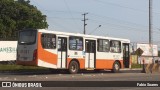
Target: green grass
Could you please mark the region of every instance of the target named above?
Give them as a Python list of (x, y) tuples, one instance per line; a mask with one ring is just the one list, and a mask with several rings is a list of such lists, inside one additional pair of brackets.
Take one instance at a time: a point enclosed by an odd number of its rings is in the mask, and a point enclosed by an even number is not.
[(140, 64), (133, 64), (132, 63), (131, 68), (142, 68), (144, 66)]
[(4, 65), (0, 64), (0, 71), (13, 71), (26, 70), (47, 70), (47, 68), (40, 67), (32, 66), (28, 66), (14, 65)]

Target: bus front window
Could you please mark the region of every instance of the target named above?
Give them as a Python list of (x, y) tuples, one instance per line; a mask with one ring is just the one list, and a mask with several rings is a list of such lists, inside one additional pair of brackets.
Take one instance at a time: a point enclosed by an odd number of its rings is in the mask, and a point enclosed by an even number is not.
[(34, 44), (36, 40), (36, 30), (23, 30), (25, 31), (20, 31), (19, 35), (19, 39), (18, 43), (21, 44)]

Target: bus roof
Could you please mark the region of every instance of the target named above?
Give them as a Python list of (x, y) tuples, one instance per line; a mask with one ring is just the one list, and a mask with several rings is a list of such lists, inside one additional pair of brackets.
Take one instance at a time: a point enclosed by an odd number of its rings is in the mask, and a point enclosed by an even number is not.
[(38, 32), (47, 33), (52, 33), (60, 35), (63, 35), (70, 36), (68, 35), (73, 36), (79, 36), (87, 38), (97, 38), (106, 39), (119, 40), (124, 42), (125, 43), (130, 43), (130, 40), (128, 39), (118, 38), (110, 37), (102, 36), (90, 35), (77, 33), (73, 33), (65, 32), (55, 31), (44, 29), (38, 29)]

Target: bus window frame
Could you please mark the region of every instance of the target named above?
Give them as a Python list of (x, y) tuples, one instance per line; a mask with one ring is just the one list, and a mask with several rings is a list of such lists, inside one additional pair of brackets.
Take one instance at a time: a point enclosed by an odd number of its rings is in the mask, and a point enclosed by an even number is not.
[[(83, 43), (84, 44), (83, 40), (84, 42), (83, 37), (77, 36), (69, 36), (69, 43), (68, 41), (69, 44), (69, 50), (79, 51), (83, 51), (84, 47), (84, 46)], [(75, 45), (76, 47), (76, 49), (72, 49), (70, 46), (71, 46), (70, 39), (71, 41), (71, 37), (73, 37), (77, 39), (78, 38), (80, 40), (82, 40), (82, 48), (80, 49), (77, 48), (77, 46), (80, 46), (76, 43), (71, 43), (73, 44), (77, 44)]]
[[(43, 49), (56, 49), (57, 46), (57, 37), (56, 37), (56, 34), (51, 34), (51, 33), (43, 33), (41, 34), (41, 44)], [(53, 47), (46, 47), (46, 46), (43, 46), (43, 42), (47, 42), (47, 41), (42, 41), (43, 39), (42, 39), (42, 35), (50, 35), (49, 38), (53, 38), (54, 37), (55, 38), (55, 46), (54, 43), (52, 42), (53, 43)], [(48, 37), (47, 37), (48, 38)], [(51, 43), (51, 42), (50, 43)]]
[[(97, 51), (100, 52), (110, 52), (110, 40), (108, 39), (99, 39), (101, 38), (97, 39)], [(100, 40), (102, 40), (102, 50), (103, 50), (103, 40), (107, 40), (109, 45), (108, 46), (109, 49), (106, 51), (101, 51), (99, 49), (100, 44)]]
[[(111, 40), (110, 39), (110, 52), (113, 53), (121, 53), (122, 51), (122, 44), (121, 46), (122, 42), (118, 40)], [(119, 52), (116, 52), (116, 50), (114, 51), (111, 50), (112, 48), (111, 43), (112, 41), (115, 42), (115, 41), (119, 42), (120, 47), (119, 45), (120, 49)]]

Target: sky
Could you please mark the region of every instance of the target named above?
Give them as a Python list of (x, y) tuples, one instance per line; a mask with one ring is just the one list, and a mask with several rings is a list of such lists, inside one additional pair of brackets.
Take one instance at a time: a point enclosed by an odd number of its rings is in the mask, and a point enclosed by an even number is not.
[[(30, 0), (32, 5), (36, 6), (42, 13), (42, 14), (47, 15), (47, 21), (49, 25), (48, 29), (51, 30), (67, 32), (79, 33), (83, 33), (83, 23), (85, 22), (81, 21), (84, 19), (82, 14), (87, 13), (86, 18), (86, 25), (86, 34), (89, 34), (101, 36), (106, 36), (113, 37), (130, 39), (132, 43), (148, 43), (149, 41), (149, 0)], [(159, 45), (160, 48), (160, 0), (152, 0), (152, 39), (153, 43)], [(97, 26), (101, 25), (101, 27)]]

